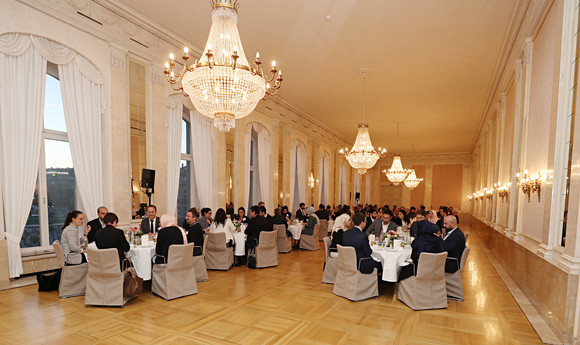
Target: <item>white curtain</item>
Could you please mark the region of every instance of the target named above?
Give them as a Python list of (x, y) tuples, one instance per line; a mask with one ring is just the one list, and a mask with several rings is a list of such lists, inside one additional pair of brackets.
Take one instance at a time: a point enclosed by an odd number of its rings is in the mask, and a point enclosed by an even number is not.
[(341, 190), (340, 197), (340, 203), (343, 204), (347, 203), (347, 188), (346, 184), (347, 180), (346, 175), (346, 167), (344, 163), (342, 161), (340, 171), (340, 192)]
[(214, 197), (213, 150), (213, 126), (211, 121), (195, 110), (192, 115), (191, 132), (193, 163), (195, 174), (195, 181), (199, 195), (200, 207), (206, 207), (215, 208), (214, 201)]
[[(297, 209), (300, 202), (303, 202), (306, 194), (305, 190), (306, 186), (306, 149), (302, 141), (296, 139), (292, 142), (290, 156), (290, 198), (291, 202), (290, 206), (293, 212)], [(298, 194), (294, 192), (297, 184)]]
[(0, 127), (1, 145), (0, 154), (4, 215), (8, 253), (9, 273), (11, 278), (19, 277), (23, 271), (21, 258), (20, 243), (33, 199), (37, 177), (41, 148), (44, 102), (46, 64), (46, 59), (27, 43), (27, 39), (20, 34), (0, 35)]
[(103, 203), (103, 181), (101, 139), (101, 115), (103, 110), (101, 104), (102, 84), (96, 84), (83, 75), (75, 60), (66, 64), (58, 66), (62, 93), (64, 111), (75, 175), (76, 185), (78, 185), (82, 208), (85, 212), (95, 212)]
[(176, 215), (177, 209), (177, 200), (179, 188), (181, 153), (182, 116), (183, 112), (182, 98), (182, 94), (173, 94), (168, 97), (166, 108), (167, 112), (167, 150), (166, 154), (167, 176), (167, 214)]
[[(244, 164), (245, 170), (245, 181), (244, 188), (245, 186), (244, 195), (245, 205), (251, 206), (253, 205), (249, 205), (250, 201), (249, 202), (250, 190), (250, 170), (251, 164), (250, 160), (251, 150), (252, 125), (251, 124), (247, 126), (245, 134), (245, 166)], [(249, 214), (249, 209), (245, 211)]]
[(325, 150), (324, 159), (324, 166), (323, 177), (325, 182), (324, 185), (323, 193), (325, 202), (328, 204), (330, 203), (330, 167), (331, 163), (330, 154), (328, 154)]
[(271, 143), (270, 136), (266, 129), (262, 127), (258, 132), (257, 130), (258, 136), (258, 149), (257, 147), (259, 164), (260, 186), (261, 194), (262, 198), (266, 205), (266, 207), (270, 208), (271, 213), (273, 214), (273, 206), (272, 199), (270, 191), (270, 182), (271, 178), (270, 174), (271, 156)]
[[(322, 204), (320, 203), (326, 202), (324, 197), (323, 194), (323, 186), (325, 182), (324, 177), (324, 153), (322, 153), (319, 160), (319, 170), (317, 176), (319, 180), (318, 189), (318, 203), (316, 204)], [(315, 205), (316, 209), (318, 205)]]

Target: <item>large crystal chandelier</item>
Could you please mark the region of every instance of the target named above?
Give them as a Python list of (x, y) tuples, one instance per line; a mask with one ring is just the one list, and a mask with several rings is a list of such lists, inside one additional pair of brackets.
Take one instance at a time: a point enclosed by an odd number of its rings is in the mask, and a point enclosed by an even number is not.
[[(402, 164), (400, 155), (394, 155), (393, 162), (391, 168), (386, 171), (383, 171), (387, 177), (395, 186), (402, 182), (406, 179), (410, 172), (409, 170), (405, 170)], [(397, 146), (399, 139), (399, 122), (397, 122)]]
[(417, 178), (415, 171), (415, 169), (409, 169), (410, 172), (407, 177), (404, 181), (405, 186), (412, 190), (418, 186), (423, 179), (421, 178), (422, 179)]
[(191, 58), (188, 48), (184, 48), (183, 59), (183, 69), (178, 73), (174, 70), (175, 64), (174, 55), (170, 53), (170, 61), (165, 64), (165, 73), (174, 90), (181, 90), (185, 95), (189, 96), (195, 108), (204, 115), (214, 119), (214, 126), (223, 131), (228, 131), (235, 126), (235, 119), (240, 119), (250, 114), (255, 108), (260, 99), (264, 99), (277, 94), (282, 82), (282, 71), (277, 69), (275, 61), (272, 62), (269, 77), (262, 71), (259, 52), (254, 60), (255, 68), (250, 67), (245, 55), (237, 27), (238, 11), (239, 6), (237, 0), (210, 0), (213, 7), (212, 18), (212, 24), (207, 42), (201, 58), (192, 63), (187, 64)]
[(351, 149), (345, 148), (340, 150), (339, 154), (347, 159), (349, 163), (353, 168), (357, 169), (359, 174), (365, 174), (367, 170), (373, 167), (379, 159), (385, 156), (387, 151), (386, 149), (379, 147), (377, 151), (373, 148), (370, 137), (368, 125), (364, 123), (366, 100), (366, 69), (363, 72), (363, 118), (362, 122), (359, 126), (357, 136), (354, 144)]

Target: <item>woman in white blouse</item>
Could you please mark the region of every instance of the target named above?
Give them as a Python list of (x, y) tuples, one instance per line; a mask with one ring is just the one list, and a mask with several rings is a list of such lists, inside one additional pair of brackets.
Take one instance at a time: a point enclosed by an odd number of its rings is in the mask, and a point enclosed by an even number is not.
[[(82, 255), (83, 249), (81, 245), (84, 243), (84, 238), (83, 233), (79, 228), (84, 224), (84, 214), (81, 212), (76, 210), (68, 213), (65, 220), (61, 237), (61, 244), (65, 258), (66, 263), (70, 265), (80, 264), (86, 262), (86, 257)], [(84, 235), (86, 235), (86, 229)]]
[(227, 218), (225, 210), (223, 208), (219, 208), (216, 212), (214, 219), (210, 227), (210, 232), (222, 232), (226, 234), (226, 239), (227, 247), (231, 247), (234, 242), (233, 234), (236, 230), (231, 220)]

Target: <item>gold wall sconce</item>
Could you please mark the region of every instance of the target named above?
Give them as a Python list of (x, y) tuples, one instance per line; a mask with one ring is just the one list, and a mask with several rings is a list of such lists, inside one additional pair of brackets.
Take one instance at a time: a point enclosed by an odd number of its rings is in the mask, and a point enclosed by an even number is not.
[(520, 176), (520, 173), (517, 173), (516, 180), (521, 189), (524, 194), (528, 196), (528, 202), (532, 201), (531, 200), (531, 194), (536, 193), (538, 194), (538, 202), (542, 201), (541, 200), (541, 189), (542, 183), (547, 180), (547, 173), (537, 172), (539, 173), (532, 176), (529, 175), (528, 170), (525, 170), (522, 176)]
[(507, 197), (508, 199), (509, 193), (509, 189), (511, 185), (511, 181), (509, 184), (503, 185), (496, 184), (496, 188), (495, 189), (498, 195), (502, 200), (503, 203)]
[(484, 188), (485, 197), (489, 200), (491, 200), (493, 197), (494, 188), (490, 189)]

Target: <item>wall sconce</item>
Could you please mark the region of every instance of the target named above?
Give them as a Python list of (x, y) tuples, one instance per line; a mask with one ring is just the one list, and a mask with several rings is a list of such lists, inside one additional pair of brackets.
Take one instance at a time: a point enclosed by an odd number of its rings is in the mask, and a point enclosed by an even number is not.
[(486, 189), (488, 188), (484, 189), (485, 193), (485, 197), (489, 200), (491, 200), (493, 197), (494, 188), (490, 189)]
[(467, 197), (470, 203), (472, 201), (473, 197), (473, 195), (468, 195)]
[(509, 193), (509, 187), (511, 186), (511, 182), (506, 185), (501, 186), (498, 184), (497, 183), (496, 191), (498, 195), (502, 200), (503, 203), (504, 201), (504, 199), (508, 197)]
[(542, 201), (541, 200), (541, 188), (542, 182), (545, 182), (547, 178), (547, 173), (537, 172), (539, 173), (530, 177), (528, 171), (529, 170), (525, 170), (520, 180), (520, 173), (517, 173), (516, 180), (521, 189), (524, 194), (528, 196), (528, 202), (532, 201), (531, 200), (531, 194), (536, 193), (537, 191), (538, 197), (538, 202)]
[(314, 173), (311, 173), (308, 179), (308, 181), (310, 188), (314, 188), (315, 184), (315, 180), (313, 174)]

